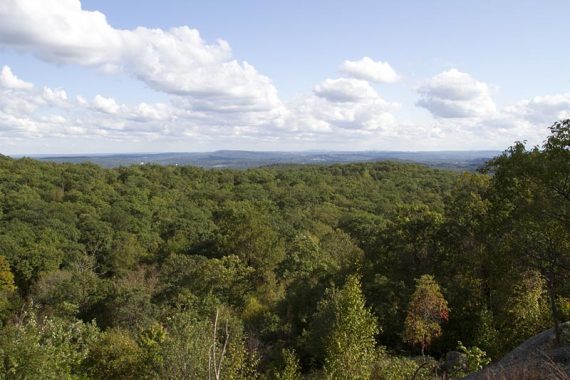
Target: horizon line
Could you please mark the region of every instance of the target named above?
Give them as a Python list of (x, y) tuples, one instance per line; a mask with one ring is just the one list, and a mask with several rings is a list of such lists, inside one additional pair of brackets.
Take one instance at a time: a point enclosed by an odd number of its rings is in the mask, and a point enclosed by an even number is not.
[(104, 153), (100, 152), (78, 153), (32, 153), (0, 154), (8, 157), (19, 158), (69, 157), (100, 156), (150, 155), (173, 154), (202, 154), (226, 152), (259, 153), (287, 153), (291, 154), (316, 153), (465, 153), (502, 152), (505, 150), (493, 149), (470, 149), (464, 150), (460, 149), (426, 150), (329, 150), (325, 149), (291, 150), (255, 150), (233, 149), (220, 149), (208, 151), (168, 151), (146, 152), (142, 151), (138, 152), (110, 152)]

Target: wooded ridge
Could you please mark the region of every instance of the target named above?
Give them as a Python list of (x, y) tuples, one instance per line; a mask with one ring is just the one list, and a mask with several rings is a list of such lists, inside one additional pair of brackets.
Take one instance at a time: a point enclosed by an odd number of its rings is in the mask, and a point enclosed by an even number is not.
[[(480, 369), (537, 333), (570, 320), (570, 119), (553, 124), (550, 136), (540, 148), (517, 143), (487, 163), (480, 172), (445, 171), (416, 164), (381, 162), (354, 164), (277, 166), (243, 170), (205, 169), (188, 166), (138, 165), (108, 169), (92, 164), (66, 164), (0, 157), (0, 379), (68, 378), (73, 379), (399, 379), (432, 379), (436, 376), (459, 377)], [(443, 360), (450, 350), (460, 353), (454, 366)], [(557, 333), (557, 344), (564, 344), (564, 335)]]

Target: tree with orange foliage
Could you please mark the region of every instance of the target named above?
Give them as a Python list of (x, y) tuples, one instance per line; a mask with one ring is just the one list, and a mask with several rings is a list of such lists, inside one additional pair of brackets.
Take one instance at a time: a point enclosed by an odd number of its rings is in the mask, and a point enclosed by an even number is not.
[(8, 262), (5, 257), (0, 255), (0, 318), (4, 317), (3, 316), (3, 312), (8, 308), (9, 304), (9, 298), (12, 293), (16, 290), (14, 283), (14, 277), (12, 273)]
[(404, 341), (412, 345), (420, 345), (422, 356), (424, 356), (425, 350), (431, 343), (433, 339), (441, 336), (442, 332), (441, 324), (448, 320), (449, 312), (448, 304), (444, 297), (438, 284), (431, 275), (422, 275), (416, 282), (416, 288), (410, 299), (403, 335)]

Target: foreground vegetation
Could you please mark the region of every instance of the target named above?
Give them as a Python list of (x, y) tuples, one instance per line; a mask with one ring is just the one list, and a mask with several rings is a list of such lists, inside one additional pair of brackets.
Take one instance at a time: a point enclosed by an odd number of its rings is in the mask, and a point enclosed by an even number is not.
[[(543, 147), (528, 149), (520, 142), (487, 165), (487, 173), (456, 173), (390, 162), (324, 166), (287, 166), (235, 171), (147, 165), (107, 170), (91, 164), (56, 164), (0, 157), (0, 379), (68, 378), (73, 379), (264, 379), (394, 379), (433, 378), (434, 374), (464, 375), (497, 358), (533, 334), (570, 319), (570, 284), (566, 280), (570, 264), (570, 120), (556, 123)], [(437, 361), (454, 349), (463, 354), (458, 366), (450, 367)]]

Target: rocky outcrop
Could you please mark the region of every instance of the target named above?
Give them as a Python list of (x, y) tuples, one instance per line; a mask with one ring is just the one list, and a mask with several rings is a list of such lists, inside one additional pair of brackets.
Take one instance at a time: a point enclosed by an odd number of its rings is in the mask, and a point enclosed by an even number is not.
[(532, 337), (504, 356), (501, 360), (486, 367), (480, 371), (464, 378), (464, 380), (487, 380), (498, 379), (502, 380), (527, 379), (532, 380), (537, 379), (551, 379), (570, 380), (570, 321), (560, 325), (561, 329), (561, 346), (556, 347), (554, 329), (550, 329)]

